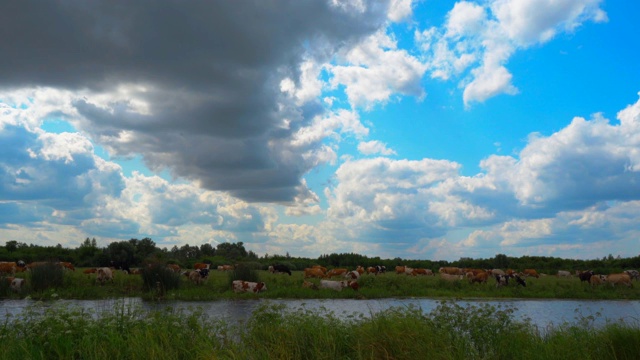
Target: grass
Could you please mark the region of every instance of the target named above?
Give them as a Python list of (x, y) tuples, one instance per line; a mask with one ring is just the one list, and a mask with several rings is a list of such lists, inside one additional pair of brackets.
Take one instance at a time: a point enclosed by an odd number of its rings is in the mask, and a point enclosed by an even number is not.
[(283, 311), (283, 306), (266, 304), (254, 311), (252, 317), (241, 323), (230, 323), (209, 317), (197, 308), (190, 312), (174, 310), (150, 311), (119, 305), (102, 313), (54, 306), (44, 311), (31, 310), (16, 318), (0, 323), (0, 341), (3, 345), (0, 359), (190, 359), (468, 359), (637, 359), (640, 353), (640, 328), (638, 324), (611, 323), (603, 327), (594, 327), (589, 319), (578, 325), (566, 324), (543, 332), (526, 320), (514, 320), (515, 307), (463, 306), (443, 300), (437, 308), (427, 314), (417, 307), (397, 307), (369, 316), (346, 318), (328, 311), (300, 309), (295, 311)]
[[(20, 273), (15, 276), (27, 278), (27, 286), (20, 293), (14, 293), (1, 281), (0, 286), (0, 298), (23, 298), (28, 296), (34, 299), (48, 300), (55, 294), (57, 298), (68, 299), (94, 299), (132, 297), (139, 297), (149, 300), (167, 299), (172, 300), (198, 301), (243, 298), (265, 298), (320, 299), (331, 298), (364, 299), (419, 297), (441, 299), (454, 298), (462, 299), (483, 298), (598, 299), (602, 300), (625, 299), (640, 300), (640, 287), (636, 281), (631, 289), (623, 286), (612, 287), (608, 285), (593, 287), (575, 278), (558, 278), (554, 276), (527, 279), (527, 287), (513, 286), (497, 288), (493, 279), (485, 284), (471, 284), (465, 280), (454, 282), (445, 281), (436, 276), (414, 277), (392, 273), (380, 275), (363, 275), (358, 281), (360, 288), (358, 292), (348, 289), (338, 292), (330, 290), (314, 290), (302, 288), (303, 276), (302, 271), (294, 271), (293, 275), (281, 274), (272, 274), (267, 271), (241, 270), (232, 273), (212, 270), (207, 280), (201, 285), (192, 284), (185, 276), (170, 275), (165, 279), (178, 282), (160, 291), (145, 291), (145, 284), (141, 275), (129, 275), (121, 271), (114, 271), (114, 281), (101, 285), (96, 283), (94, 274), (83, 274), (81, 268), (74, 271), (64, 271), (62, 285), (34, 287), (31, 273)], [(231, 290), (230, 281), (244, 276), (252, 278), (242, 280), (263, 281), (267, 284), (268, 291), (257, 293), (236, 294)], [(306, 279), (317, 284), (319, 279)]]

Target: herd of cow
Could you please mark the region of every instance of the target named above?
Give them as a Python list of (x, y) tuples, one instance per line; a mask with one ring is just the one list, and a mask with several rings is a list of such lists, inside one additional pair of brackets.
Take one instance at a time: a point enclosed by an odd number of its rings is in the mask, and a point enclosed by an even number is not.
[[(386, 266), (380, 265), (365, 268), (360, 266), (351, 271), (345, 268), (337, 268), (329, 269), (319, 265), (304, 269), (302, 287), (314, 289), (329, 289), (339, 291), (345, 288), (359, 289), (358, 279), (365, 274), (377, 275), (386, 273)], [(487, 283), (490, 279), (494, 279), (496, 287), (508, 286), (510, 281), (517, 286), (527, 287), (526, 278), (531, 277), (538, 278), (546, 275), (540, 274), (534, 269), (524, 269), (521, 273), (513, 270), (460, 268), (461, 267), (441, 267), (438, 271), (439, 278), (449, 281), (459, 281), (465, 279), (471, 283)], [(575, 275), (583, 282), (587, 282), (593, 286), (604, 284), (633, 286), (632, 280), (640, 280), (640, 273), (636, 270), (626, 270), (621, 273), (605, 275), (597, 274), (590, 270), (576, 271)], [(0, 262), (0, 276), (4, 281), (8, 281), (10, 288), (17, 292), (23, 288), (26, 281), (24, 278), (16, 277), (16, 273), (28, 271), (47, 262), (35, 262), (26, 264), (22, 261), (17, 262)], [(95, 274), (96, 283), (103, 285), (107, 282), (113, 281), (113, 274), (115, 270), (121, 270), (131, 274), (138, 274), (141, 269), (132, 269), (119, 263), (111, 263), (114, 266), (84, 269), (83, 274)], [(167, 264), (166, 267), (183, 275), (196, 285), (202, 284), (208, 277), (211, 270), (209, 263), (196, 263), (193, 270), (184, 270), (174, 264)], [(237, 293), (244, 292), (258, 293), (267, 290), (265, 282), (253, 282), (237, 280), (232, 282), (232, 290)], [(395, 273), (400, 275), (417, 276), (437, 276), (432, 270), (405, 266), (396, 266)], [(268, 272), (292, 275), (291, 271), (286, 265), (275, 264), (268, 267)], [(63, 268), (75, 271), (75, 267), (70, 262), (58, 262), (54, 264)], [(222, 271), (234, 270), (234, 265), (220, 265), (216, 269)], [(559, 270), (557, 277), (573, 277), (569, 271)], [(319, 285), (306, 279), (316, 278), (320, 280)], [(341, 280), (332, 280), (337, 277)]]

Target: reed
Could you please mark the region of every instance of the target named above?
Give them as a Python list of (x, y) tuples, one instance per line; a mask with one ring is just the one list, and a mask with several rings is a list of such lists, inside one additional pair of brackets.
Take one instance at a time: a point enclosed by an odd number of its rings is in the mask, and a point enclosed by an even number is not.
[(525, 319), (514, 319), (515, 308), (471, 305), (465, 307), (444, 300), (436, 309), (427, 313), (416, 307), (397, 307), (375, 314), (355, 316), (319, 310), (295, 309), (287, 310), (282, 306), (268, 303), (255, 310), (251, 319), (241, 323), (230, 323), (209, 317), (197, 308), (188, 311), (172, 309), (153, 311), (117, 304), (114, 308), (91, 311), (56, 306), (34, 307), (17, 318), (0, 322), (0, 340), (3, 345), (0, 359), (112, 359), (116, 358), (139, 359), (408, 359), (637, 359), (640, 352), (640, 324), (611, 323), (603, 327), (595, 327), (589, 317), (576, 324), (566, 324), (542, 331)]

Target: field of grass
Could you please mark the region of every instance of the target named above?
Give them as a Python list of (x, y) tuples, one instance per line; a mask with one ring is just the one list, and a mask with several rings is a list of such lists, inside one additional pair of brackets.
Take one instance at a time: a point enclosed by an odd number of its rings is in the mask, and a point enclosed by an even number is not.
[[(442, 279), (438, 276), (423, 276), (415, 277), (390, 273), (379, 275), (363, 275), (358, 281), (360, 287), (358, 292), (348, 288), (340, 292), (326, 289), (314, 290), (302, 287), (303, 275), (302, 271), (294, 271), (292, 275), (274, 274), (264, 271), (257, 271), (258, 278), (267, 284), (267, 291), (256, 294), (236, 294), (231, 291), (229, 273), (213, 270), (204, 284), (196, 285), (188, 281), (186, 277), (181, 277), (178, 288), (161, 291), (143, 291), (143, 283), (140, 275), (129, 275), (120, 271), (115, 272), (114, 281), (101, 285), (96, 283), (95, 274), (83, 274), (80, 268), (74, 272), (65, 270), (61, 285), (42, 289), (34, 289), (30, 284), (29, 273), (20, 273), (16, 276), (27, 278), (27, 286), (19, 293), (11, 292), (3, 281), (0, 285), (0, 298), (20, 298), (29, 297), (35, 299), (61, 298), (66, 299), (94, 299), (132, 297), (141, 297), (147, 299), (170, 299), (192, 301), (198, 301), (237, 298), (288, 298), (299, 299), (314, 298), (318, 299), (329, 298), (368, 299), (405, 297), (446, 298), (542, 298), (565, 299), (640, 299), (640, 286), (631, 287), (604, 285), (593, 287), (586, 283), (581, 283), (578, 278), (560, 278), (553, 276), (545, 276), (538, 278), (527, 278), (527, 287), (511, 285), (507, 287), (496, 288), (494, 279), (485, 284), (471, 284), (466, 280), (451, 282)], [(319, 283), (319, 279), (307, 279), (312, 282)]]
[(346, 319), (329, 312), (302, 310), (286, 313), (280, 306), (267, 304), (253, 312), (254, 316), (242, 323), (229, 323), (208, 317), (204, 312), (149, 311), (117, 305), (115, 310), (102, 314), (70, 308), (52, 307), (43, 314), (28, 313), (0, 324), (1, 359), (220, 359), (454, 359), (577, 359), (638, 359), (640, 352), (640, 328), (638, 324), (611, 323), (603, 327), (594, 327), (588, 319), (577, 325), (567, 324), (543, 331), (525, 320), (513, 320), (514, 308), (470, 305), (465, 307), (443, 300), (438, 307), (428, 314), (415, 307), (392, 308), (372, 316)]

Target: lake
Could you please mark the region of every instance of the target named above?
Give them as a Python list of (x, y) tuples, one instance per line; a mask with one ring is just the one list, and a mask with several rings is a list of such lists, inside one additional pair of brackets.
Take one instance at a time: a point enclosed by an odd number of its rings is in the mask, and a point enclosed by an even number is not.
[[(227, 300), (196, 302), (173, 301), (163, 302), (147, 302), (137, 298), (126, 298), (122, 299), (92, 300), (59, 300), (44, 302), (29, 300), (0, 300), (0, 317), (10, 320), (23, 314), (27, 308), (37, 311), (42, 311), (53, 306), (66, 306), (82, 308), (100, 313), (123, 307), (138, 307), (150, 311), (171, 309), (169, 310), (192, 311), (199, 308), (212, 319), (222, 319), (233, 323), (246, 320), (257, 307), (266, 303), (284, 305), (284, 311), (293, 311), (304, 309), (330, 312), (344, 318), (362, 316), (367, 317), (393, 307), (404, 307), (413, 306), (419, 308), (425, 314), (431, 312), (440, 304), (441, 300), (420, 298), (400, 299), (395, 298), (389, 299), (356, 300), (342, 299), (287, 299)], [(476, 300), (448, 300), (462, 306), (473, 305), (477, 306), (490, 305), (503, 308), (507, 307), (515, 309), (514, 318), (520, 320), (527, 318), (541, 330), (566, 323), (576, 324), (582, 319), (593, 316), (592, 324), (599, 327), (609, 322), (622, 322), (640, 327), (640, 300), (603, 300), (497, 299), (492, 300), (478, 299)]]

